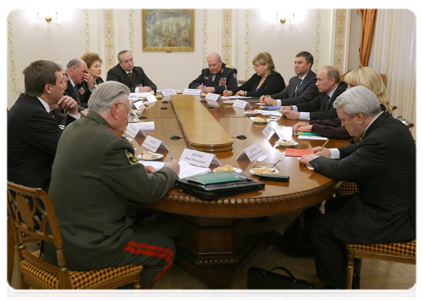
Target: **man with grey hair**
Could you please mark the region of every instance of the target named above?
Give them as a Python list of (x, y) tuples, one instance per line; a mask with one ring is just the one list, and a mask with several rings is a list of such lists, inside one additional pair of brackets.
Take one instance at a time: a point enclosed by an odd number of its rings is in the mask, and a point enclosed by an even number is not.
[(221, 94), (225, 90), (234, 90), (238, 86), (237, 81), (237, 70), (233, 67), (229, 65), (222, 62), (221, 56), (217, 53), (213, 52), (207, 56), (208, 68), (204, 68), (198, 78), (193, 81), (189, 84), (189, 89), (201, 89), (203, 93), (216, 93)]
[(74, 58), (69, 61), (66, 67), (66, 73), (68, 78), (67, 87), (64, 94), (69, 96), (76, 100), (81, 110), (85, 109), (88, 105), (88, 101), (94, 88), (93, 84), (93, 80), (92, 76), (88, 70), (86, 63), (82, 59), (78, 58)]
[(318, 278), (333, 288), (344, 288), (346, 271), (344, 263), (345, 243), (389, 243), (410, 241), (416, 239), (416, 149), (413, 137), (406, 126), (385, 112), (381, 112), (379, 101), (372, 91), (362, 86), (358, 86), (347, 90), (333, 103), (343, 124), (351, 136), (361, 139), (360, 142), (335, 149), (324, 148), (321, 152), (319, 147), (312, 149), (312, 154), (304, 156), (300, 159), (301, 164), (314, 167), (315, 171), (338, 181), (344, 180), (356, 182), (359, 191), (354, 196), (331, 198), (325, 204), (326, 213), (313, 219), (311, 226), (311, 238), (315, 251), (314, 255)]
[(131, 92), (147, 92), (156, 91), (157, 87), (149, 78), (141, 67), (134, 65), (134, 60), (131, 52), (127, 50), (124, 50), (119, 52), (117, 56), (118, 60), (118, 64), (114, 67), (108, 71), (107, 77), (107, 81), (116, 81), (120, 82), (124, 84), (129, 88)]
[(334, 66), (325, 66), (318, 72), (316, 85), (320, 94), (310, 101), (290, 106), (282, 106), (281, 109), (286, 118), (291, 119), (310, 120), (323, 119), (329, 119), (337, 117), (336, 111), (333, 104), (337, 97), (347, 89), (348, 85), (343, 81), (341, 81), (339, 72)]
[[(88, 270), (134, 264), (143, 264), (142, 287), (148, 288), (173, 264), (175, 246), (172, 240), (164, 235), (147, 232), (136, 232), (133, 227), (134, 220), (127, 213), (129, 203), (155, 202), (165, 196), (175, 185), (179, 172), (179, 164), (175, 159), (168, 162), (158, 171), (151, 167), (145, 167), (135, 159), (133, 146), (122, 135), (128, 123), (127, 117), (130, 107), (128, 97), (130, 93), (128, 87), (118, 82), (111, 81), (103, 83), (96, 88), (89, 101), (88, 114), (83, 118), (66, 129), (59, 143), (52, 171), (52, 178), (49, 194), (52, 200), (61, 229), (66, 263), (70, 270)], [(45, 245), (45, 260), (57, 265), (55, 251), (53, 245)]]

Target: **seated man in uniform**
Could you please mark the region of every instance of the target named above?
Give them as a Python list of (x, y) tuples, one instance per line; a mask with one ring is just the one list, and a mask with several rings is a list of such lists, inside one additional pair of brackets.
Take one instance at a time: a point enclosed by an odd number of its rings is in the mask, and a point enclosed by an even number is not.
[[(68, 127), (62, 136), (58, 146), (56, 158), (53, 165), (52, 176), (49, 194), (52, 200), (61, 229), (64, 246), (65, 259), (70, 270), (87, 270), (132, 264), (144, 264), (142, 275), (142, 288), (150, 288), (153, 283), (172, 266), (175, 253), (175, 246), (172, 240), (164, 235), (148, 232), (135, 232), (133, 224), (134, 220), (126, 214), (129, 203), (155, 202), (165, 196), (175, 185), (179, 172), (179, 163), (175, 160), (166, 163), (158, 172), (153, 167), (140, 165), (134, 156), (134, 148), (122, 135), (128, 123), (127, 115), (130, 110), (129, 96), (130, 92), (128, 87), (121, 83), (113, 81), (108, 81), (98, 86), (91, 95), (87, 115), (79, 121)], [(55, 250), (52, 244), (45, 244), (45, 260), (53, 264), (57, 264)]]
[[(23, 71), (25, 84), (25, 91), (11, 108), (7, 116), (8, 122), (7, 148), (8, 152), (8, 181), (30, 187), (41, 188), (47, 191), (50, 183), (52, 165), (55, 157), (58, 142), (65, 126), (80, 118), (77, 102), (70, 97), (63, 95), (68, 78), (63, 73), (62, 67), (55, 62), (44, 60), (40, 60), (32, 63)], [(67, 111), (66, 115), (60, 113), (59, 108)]]
[(138, 66), (134, 66), (134, 60), (131, 52), (127, 50), (122, 50), (117, 56), (118, 60), (118, 64), (107, 72), (107, 81), (117, 81), (122, 83), (126, 85), (130, 90), (133, 94), (138, 88), (138, 92), (147, 92), (156, 91), (157, 89), (156, 85), (149, 79), (142, 68)]
[(213, 93), (222, 94), (224, 90), (234, 90), (237, 86), (237, 70), (233, 67), (222, 62), (220, 54), (215, 53), (211, 53), (207, 56), (208, 68), (203, 69), (199, 77), (190, 83), (189, 86), (190, 89), (201, 89), (203, 93)]
[(348, 90), (338, 97), (334, 104), (342, 124), (353, 138), (361, 138), (360, 142), (339, 148), (327, 149), (313, 148), (312, 154), (301, 157), (300, 163), (314, 167), (314, 170), (336, 181), (346, 180), (356, 182), (359, 192), (349, 197), (328, 198), (325, 207), (326, 213), (315, 217), (311, 222), (311, 238), (315, 251), (314, 255), (317, 275), (320, 280), (329, 285), (325, 288), (344, 288), (346, 279), (345, 250), (345, 243), (390, 243), (410, 241), (416, 239), (416, 145), (410, 132), (406, 126), (387, 113), (381, 111), (380, 104), (375, 94), (364, 86), (357, 86)]

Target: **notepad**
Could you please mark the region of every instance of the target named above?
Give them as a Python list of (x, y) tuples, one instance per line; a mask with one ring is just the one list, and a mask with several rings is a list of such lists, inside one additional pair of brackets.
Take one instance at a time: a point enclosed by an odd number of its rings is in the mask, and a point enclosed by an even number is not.
[(226, 172), (219, 172), (217, 173), (210, 173), (208, 174), (189, 177), (188, 180), (191, 181), (199, 183), (205, 185), (232, 182), (241, 180), (239, 178), (230, 174)]
[(291, 148), (287, 148), (285, 152), (285, 156), (298, 157), (302, 157), (303, 155), (307, 155), (312, 153), (312, 150), (310, 149), (301, 149)]

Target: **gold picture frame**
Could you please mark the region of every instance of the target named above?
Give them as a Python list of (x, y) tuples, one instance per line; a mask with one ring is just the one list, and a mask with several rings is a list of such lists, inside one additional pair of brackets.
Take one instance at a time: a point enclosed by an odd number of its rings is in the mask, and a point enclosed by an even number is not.
[(142, 33), (143, 51), (165, 51), (169, 52), (176, 51), (194, 51), (195, 39), (195, 9), (142, 9)]

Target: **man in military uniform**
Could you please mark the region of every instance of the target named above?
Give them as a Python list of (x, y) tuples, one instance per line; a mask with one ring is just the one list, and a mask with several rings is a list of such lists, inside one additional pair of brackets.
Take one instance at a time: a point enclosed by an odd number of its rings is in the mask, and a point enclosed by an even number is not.
[[(144, 264), (142, 275), (142, 288), (149, 288), (173, 263), (175, 248), (173, 241), (168, 237), (160, 234), (148, 232), (135, 232), (132, 218), (127, 215), (129, 203), (155, 202), (165, 196), (175, 185), (179, 172), (179, 163), (175, 160), (168, 162), (158, 171), (151, 167), (145, 167), (134, 158), (134, 148), (122, 135), (128, 122), (127, 117), (130, 108), (129, 99), (130, 89), (123, 84), (115, 81), (108, 81), (98, 86), (91, 95), (89, 103), (89, 111), (85, 118), (73, 123), (62, 133), (52, 171), (52, 177), (49, 194), (52, 200), (60, 226), (66, 262), (70, 270), (88, 270), (133, 264)], [(53, 264), (57, 264), (55, 250), (52, 244), (45, 243), (45, 260)]]
[(216, 93), (221, 94), (225, 90), (234, 90), (237, 86), (237, 71), (233, 66), (227, 65), (222, 62), (221, 57), (218, 53), (210, 53), (207, 58), (208, 65), (209, 67), (203, 69), (199, 77), (190, 83), (189, 86), (190, 89), (202, 89), (202, 93)]

